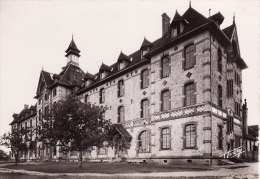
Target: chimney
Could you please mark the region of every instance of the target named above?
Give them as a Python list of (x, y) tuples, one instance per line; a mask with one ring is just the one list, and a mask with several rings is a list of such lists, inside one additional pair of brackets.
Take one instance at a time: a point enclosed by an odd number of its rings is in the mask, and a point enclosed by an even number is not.
[(243, 132), (244, 134), (248, 134), (248, 126), (247, 121), (248, 115), (248, 111), (246, 99), (245, 98), (244, 103), (242, 106), (242, 116), (243, 128)]
[(163, 13), (162, 16), (162, 36), (163, 36), (167, 33), (168, 33), (170, 25), (170, 20), (169, 16), (165, 13)]
[(29, 107), (29, 106), (25, 104), (24, 107), (24, 109), (28, 109)]

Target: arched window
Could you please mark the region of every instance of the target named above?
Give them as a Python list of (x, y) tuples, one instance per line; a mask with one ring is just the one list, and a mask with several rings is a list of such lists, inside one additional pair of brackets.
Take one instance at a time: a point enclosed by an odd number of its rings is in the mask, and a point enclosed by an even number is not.
[(161, 62), (162, 71), (161, 72), (161, 76), (162, 78), (167, 77), (170, 75), (170, 65), (169, 67), (170, 63), (169, 57), (164, 57)]
[(139, 134), (138, 139), (139, 143), (138, 148), (139, 146), (139, 152), (141, 153), (146, 152), (150, 152), (150, 132), (146, 130), (147, 131), (143, 131)]
[(194, 82), (190, 82), (192, 83), (188, 83), (184, 86), (185, 100), (185, 106), (187, 106), (191, 105), (196, 104), (196, 97), (194, 93), (195, 93), (195, 86)]
[(118, 81), (118, 97), (122, 97), (124, 94), (124, 90), (125, 92), (124, 87), (124, 82), (125, 81), (122, 80)]
[(171, 143), (170, 128), (168, 127), (164, 128), (162, 128), (161, 131), (161, 148), (162, 150), (166, 150), (170, 149)]
[(184, 68), (185, 70), (190, 68), (194, 67), (195, 63), (195, 57), (194, 55), (195, 51), (194, 44), (189, 44), (191, 45), (186, 46), (184, 50), (184, 57), (185, 59), (184, 64)]
[(168, 89), (161, 92), (161, 111), (171, 110), (170, 109), (170, 92)]
[(100, 91), (100, 103), (104, 103), (105, 101), (105, 92), (104, 88), (101, 88)]
[(221, 74), (222, 72), (222, 52), (220, 48), (218, 50), (218, 70)]
[(141, 73), (141, 87), (142, 89), (148, 87), (149, 85), (149, 74), (147, 68), (145, 71), (144, 69)]
[(218, 106), (221, 107), (222, 107), (222, 86), (220, 85), (218, 85)]
[(120, 123), (124, 121), (125, 119), (125, 113), (124, 106), (120, 106), (118, 109), (118, 123)]
[(195, 124), (188, 124), (190, 125), (185, 125), (185, 148), (195, 148), (196, 146), (196, 131)]
[(149, 116), (149, 104), (148, 99), (145, 99), (141, 101), (141, 118), (144, 118)]

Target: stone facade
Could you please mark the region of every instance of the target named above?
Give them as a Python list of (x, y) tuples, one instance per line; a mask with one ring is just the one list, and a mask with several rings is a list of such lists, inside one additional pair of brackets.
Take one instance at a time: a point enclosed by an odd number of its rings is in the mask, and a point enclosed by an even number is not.
[[(37, 120), (46, 109), (51, 107), (53, 103), (63, 99), (66, 95), (74, 94), (78, 96), (82, 102), (89, 102), (96, 105), (102, 105), (108, 108), (105, 114), (105, 119), (110, 119), (114, 123), (120, 123), (132, 137), (130, 148), (126, 150), (116, 151), (111, 148), (97, 149), (90, 152), (85, 152), (83, 158), (90, 160), (111, 160), (119, 158), (125, 158), (130, 161), (137, 160), (164, 162), (196, 162), (209, 163), (218, 158), (226, 151), (242, 144), (242, 117), (241, 113), (242, 93), (242, 69), (246, 68), (246, 64), (240, 56), (235, 23), (221, 31), (219, 27), (224, 18), (219, 13), (208, 18), (203, 16), (191, 7), (181, 16), (176, 12), (171, 24), (167, 14), (163, 14), (163, 36), (158, 40), (152, 43), (145, 39), (139, 51), (128, 56), (121, 53), (116, 64), (109, 67), (102, 63), (99, 73), (93, 75), (84, 73), (78, 65), (79, 51), (73, 40), (67, 50), (68, 63), (58, 75), (51, 75), (47, 72), (41, 71), (36, 97), (37, 101)], [(44, 148), (39, 142), (36, 147), (40, 150), (35, 157), (39, 159), (64, 159), (77, 160), (77, 153), (72, 152), (65, 156), (60, 153), (57, 146), (54, 154), (52, 149)], [(187, 84), (192, 84), (192, 97), (194, 101), (187, 105), (188, 91)], [(148, 100), (147, 116), (142, 116), (142, 100)], [(143, 80), (142, 73), (148, 69), (148, 86), (142, 87)], [(192, 49), (192, 66), (187, 69), (188, 59), (188, 48)], [(119, 81), (123, 81), (123, 93), (119, 96)], [(167, 58), (167, 67), (169, 71), (164, 76), (165, 68), (162, 61)], [(165, 90), (168, 91), (167, 106), (162, 96)], [(233, 80), (232, 88), (228, 85), (227, 80)], [(163, 130), (167, 131), (166, 138), (163, 138)], [(124, 108), (124, 113), (119, 112), (120, 107)], [(227, 94), (232, 90), (232, 96)], [(164, 104), (168, 109), (163, 109)], [(238, 102), (238, 108), (234, 103)], [(145, 131), (146, 136), (142, 137)], [(197, 25), (193, 24), (195, 20)]]

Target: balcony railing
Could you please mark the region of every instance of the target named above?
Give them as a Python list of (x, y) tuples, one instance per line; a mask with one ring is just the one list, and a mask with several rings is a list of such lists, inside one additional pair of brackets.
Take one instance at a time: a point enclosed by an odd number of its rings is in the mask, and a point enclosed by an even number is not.
[(153, 122), (164, 120), (168, 120), (182, 117), (186, 117), (190, 115), (194, 115), (199, 114), (208, 110), (206, 105), (204, 104), (199, 104), (201, 105), (196, 105), (180, 108), (164, 112), (155, 113), (150, 116), (150, 118), (141, 118), (129, 121), (126, 121), (122, 123), (125, 128), (127, 128), (141, 126), (149, 124)]

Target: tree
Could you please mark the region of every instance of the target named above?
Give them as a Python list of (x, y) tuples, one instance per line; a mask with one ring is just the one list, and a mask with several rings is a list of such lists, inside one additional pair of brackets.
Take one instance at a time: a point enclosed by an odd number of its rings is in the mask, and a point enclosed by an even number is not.
[(15, 160), (15, 162), (16, 166), (20, 158), (20, 153), (27, 150), (27, 147), (26, 142), (28, 139), (28, 131), (25, 129), (23, 128), (19, 130), (18, 129), (12, 130), (12, 132), (5, 133), (1, 138), (0, 140), (0, 144), (5, 146), (9, 148), (11, 148), (12, 153), (14, 154)]
[(104, 119), (103, 115), (106, 109), (103, 107), (93, 105), (89, 103), (82, 103), (77, 97), (70, 96), (54, 104), (51, 109), (44, 114), (43, 118), (40, 122), (39, 140), (49, 147), (56, 147), (57, 143), (60, 146), (61, 152), (66, 153), (69, 151), (78, 151), (79, 155), (80, 167), (82, 167), (82, 159), (83, 151), (91, 150), (94, 146), (99, 147), (103, 146), (104, 141), (109, 141), (109, 132), (111, 129), (111, 122)]

